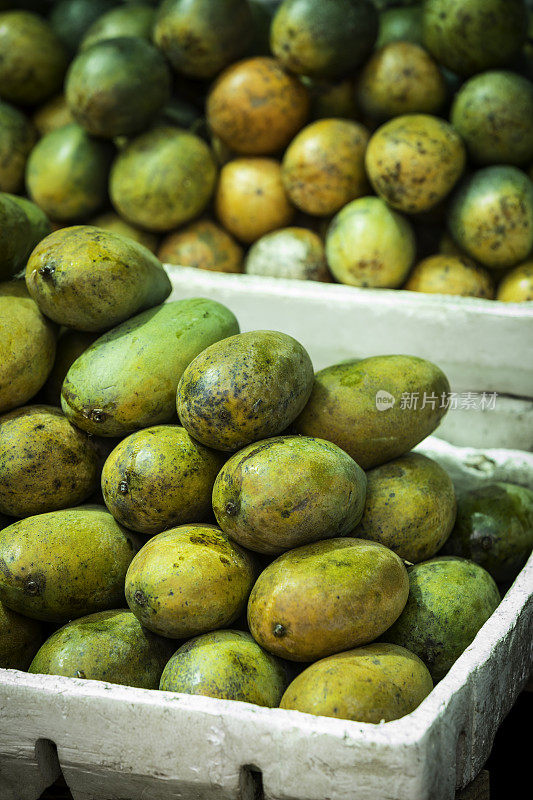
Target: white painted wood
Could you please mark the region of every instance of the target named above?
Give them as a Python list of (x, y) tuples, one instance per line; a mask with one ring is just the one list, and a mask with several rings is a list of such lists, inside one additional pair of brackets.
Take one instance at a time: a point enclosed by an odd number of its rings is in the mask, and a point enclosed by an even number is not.
[[(0, 670), (0, 800), (37, 800), (43, 787), (54, 778), (54, 758), (36, 758), (35, 743), (40, 739), (54, 741), (63, 773), (77, 800), (256, 800), (254, 773), (242, 768), (261, 770), (265, 800), (453, 800), (455, 789), (467, 785), (478, 773), (490, 751), (497, 727), (525, 684), (533, 664), (533, 555), (499, 606), (445, 678), (413, 713), (399, 720), (378, 725), (361, 724), (229, 701), (115, 686), (103, 682), (26, 674), (13, 670)], [(505, 478), (533, 487), (533, 454), (503, 450), (460, 449), (431, 437), (418, 447), (449, 469), (457, 487), (472, 486), (484, 480)]]

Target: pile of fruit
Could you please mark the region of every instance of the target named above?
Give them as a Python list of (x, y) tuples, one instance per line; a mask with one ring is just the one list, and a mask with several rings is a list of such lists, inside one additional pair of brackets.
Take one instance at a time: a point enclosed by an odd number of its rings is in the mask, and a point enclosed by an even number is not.
[[(211, 270), (344, 283), (351, 285), (519, 301), (533, 300), (533, 91), (532, 6), (529, 0), (203, 0), (125, 2), (114, 0), (0, 1), (0, 191), (16, 195), (25, 192), (56, 227), (85, 223), (124, 233), (151, 248), (163, 262)], [(1, 206), (2, 228), (13, 213)]]
[[(448, 407), (449, 383), (437, 365), (415, 356), (386, 355), (344, 362), (314, 373), (308, 353), (296, 339), (276, 331), (241, 332), (232, 312), (216, 301), (200, 298), (170, 301), (170, 280), (150, 250), (120, 234), (88, 226), (72, 226), (47, 235), (29, 254), (25, 278), (0, 285), (0, 666), (161, 690), (198, 694), (375, 723), (412, 712), (451, 667), (498, 605), (500, 594), (523, 566), (533, 545), (533, 491), (507, 483), (490, 484), (457, 498), (449, 475), (436, 461), (410, 450), (437, 428)], [(383, 409), (377, 401), (381, 395), (396, 400)]]

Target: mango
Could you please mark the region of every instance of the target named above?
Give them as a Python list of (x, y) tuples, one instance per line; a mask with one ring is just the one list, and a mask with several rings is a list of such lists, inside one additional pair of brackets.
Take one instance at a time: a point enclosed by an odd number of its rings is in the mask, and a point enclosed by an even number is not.
[(42, 210), (32, 202), (24, 198), (2, 192), (0, 196), (0, 280), (7, 280), (25, 266), (28, 256), (36, 245), (51, 232), (50, 222)]
[(96, 20), (118, 4), (121, 0), (55, 0), (47, 5), (53, 5), (49, 15), (50, 23), (70, 54), (74, 54), (78, 49), (85, 33), (93, 23)]
[(68, 327), (87, 332), (97, 332), (109, 329), (143, 310), (162, 303), (171, 293), (171, 285), (169, 279), (157, 258), (145, 247), (119, 234), (89, 226), (73, 226), (56, 231), (42, 241), (32, 252), (26, 267), (26, 281), (29, 293), (48, 317)]
[(122, 440), (107, 458), (102, 473), (102, 490), (105, 503), (109, 510), (118, 521), (130, 529), (146, 534), (155, 534), (177, 525), (211, 520), (211, 497), (214, 481), (223, 462), (221, 454), (207, 448), (192, 439), (183, 427), (175, 425), (153, 426), (134, 433)]
[(414, 710), (432, 690), (433, 682), (428, 670), (418, 657), (404, 648), (393, 644), (371, 644), (324, 658), (308, 667), (295, 678), (285, 691), (280, 703), (280, 708), (297, 710), (301, 712), (323, 716), (377, 724), (402, 717)]
[(129, 238), (149, 249), (152, 253), (156, 252), (158, 244), (158, 237), (154, 234), (139, 228), (125, 221), (116, 213), (111, 211), (101, 214), (89, 221), (90, 226), (99, 228), (120, 234)]
[(230, 337), (206, 348), (184, 371), (178, 386), (177, 407), (180, 421), (192, 437), (204, 444), (219, 450), (232, 451), (258, 440), (279, 434), (296, 418), (309, 398), (313, 381), (313, 370), (309, 356), (301, 344), (288, 335), (273, 331), (253, 331)]
[(428, 668), (434, 681), (442, 679), (462, 653), (473, 641), (478, 631), (495, 610), (500, 601), (499, 591), (493, 579), (487, 571), (472, 561), (454, 557), (438, 557), (409, 567), (409, 598), (402, 613), (383, 638), (385, 641), (403, 646), (420, 657)]
[(95, 612), (117, 607), (124, 603), (124, 582), (128, 566), (140, 544), (135, 535), (122, 529), (104, 507), (88, 505), (37, 515), (16, 522), (3, 530), (0, 539), (0, 601), (13, 610), (32, 618), (57, 623), (64, 623), (71, 619)]
[(81, 332), (65, 328), (58, 337), (54, 364), (42, 391), (42, 396), (45, 403), (54, 406), (61, 407), (61, 388), (67, 373), (73, 363), (98, 337), (98, 333)]
[(454, 529), (442, 552), (448, 555), (455, 555), (474, 561), (488, 571), (498, 583), (513, 581), (526, 562), (533, 548), (533, 491), (525, 487), (503, 482), (484, 484), (462, 494), (458, 500), (457, 517)]
[(324, 245), (320, 237), (315, 232), (303, 227), (290, 227), (274, 231), (263, 236), (251, 246), (245, 259), (244, 270), (246, 274), (278, 278), (284, 278), (300, 280), (313, 280), (325, 282), (331, 281), (331, 277), (326, 260)]
[(80, 50), (84, 50), (96, 43), (110, 39), (114, 39), (118, 37), (131, 36), (140, 37), (150, 41), (155, 15), (155, 9), (144, 3), (136, 2), (120, 7), (112, 8), (104, 13), (95, 20), (85, 32), (80, 45)]
[(33, 117), (33, 122), (40, 135), (43, 136), (53, 130), (74, 122), (73, 118), (67, 105), (63, 93), (55, 96), (37, 109)]
[(409, 580), (403, 563), (397, 555), (379, 543), (353, 538), (336, 538), (305, 545), (284, 553), (263, 570), (252, 589), (248, 605), (248, 624), (253, 637), (260, 645), (273, 654), (292, 661), (315, 661), (338, 652), (371, 642), (387, 630), (396, 620), (405, 606), (409, 590)]
[(320, 439), (300, 436), (285, 436), (256, 442), (239, 451), (226, 462), (216, 478), (213, 489), (213, 508), (218, 524), (235, 541), (251, 550), (263, 553), (276, 553), (316, 541), (350, 534), (361, 518), (365, 499), (366, 477), (362, 469), (343, 451), (335, 445)]
[(39, 622), (12, 611), (0, 601), (0, 669), (12, 669), (27, 670), (35, 654), (41, 645), (44, 638), (44, 626)]
[(508, 273), (507, 273), (498, 286), (496, 299), (505, 302), (526, 302), (533, 299), (533, 258), (517, 266)]
[(171, 691), (245, 702), (268, 707), (277, 707), (287, 684), (287, 672), (282, 661), (261, 649), (249, 633), (236, 630), (220, 630), (201, 635), (184, 643), (170, 659), (163, 670), (159, 688), (164, 691)]
[(200, 219), (165, 237), (160, 246), (157, 255), (161, 262), (206, 270), (233, 273), (238, 273), (242, 272), (243, 249), (224, 229), (208, 219)]
[(141, 549), (132, 562), (126, 577), (126, 599), (130, 608), (144, 626), (156, 633), (173, 639), (190, 637), (228, 626), (236, 620), (244, 609), (255, 578), (256, 568), (251, 555), (232, 541), (216, 526), (205, 524), (189, 524), (170, 529), (151, 538)]
[(143, 628), (132, 612), (122, 609), (94, 613), (72, 621), (53, 633), (40, 648), (34, 657), (28, 671), (37, 674), (60, 675), (157, 690), (162, 671), (173, 650), (171, 643)]
[(71, 365), (64, 382), (62, 392), (62, 408), (68, 419), (87, 432), (104, 436), (123, 436), (141, 428), (172, 421), (175, 417), (177, 385), (187, 365), (210, 344), (238, 332), (238, 323), (233, 313), (223, 305), (209, 299), (193, 298), (165, 304), (139, 314), (103, 335)]
[(33, 126), (24, 114), (12, 105), (0, 101), (0, 192), (18, 192), (22, 189), (27, 158), (36, 140), (36, 132)]
[(316, 374), (314, 386), (309, 401), (294, 425), (294, 432), (332, 441), (348, 453), (364, 469), (372, 468), (404, 454), (436, 429), (447, 409), (450, 389), (447, 378), (434, 363), (414, 356), (400, 355), (385, 355), (358, 360), (354, 359), (323, 369)]
[(416, 264), (403, 288), (410, 291), (486, 298), (491, 300), (494, 296), (494, 288), (492, 278), (488, 271), (465, 256), (437, 254), (426, 258)]
[(452, 482), (446, 471), (437, 463), (422, 454), (409, 453), (368, 471), (366, 500), (361, 520), (353, 535), (379, 542), (394, 551), (403, 559), (413, 563), (426, 560), (438, 551), (451, 533), (456, 517), (456, 499)]

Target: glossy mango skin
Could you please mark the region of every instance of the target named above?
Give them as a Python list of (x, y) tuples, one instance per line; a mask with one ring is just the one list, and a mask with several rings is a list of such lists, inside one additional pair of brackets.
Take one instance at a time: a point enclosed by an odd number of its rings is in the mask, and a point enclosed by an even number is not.
[(409, 578), (409, 596), (406, 606), (396, 622), (383, 636), (384, 640), (404, 647), (419, 656), (428, 668), (434, 681), (441, 680), (462, 653), (471, 643), (478, 631), (495, 610), (500, 601), (499, 591), (493, 579), (485, 569), (471, 561), (455, 557), (437, 557), (408, 568)]
[(396, 117), (383, 124), (370, 139), (366, 152), (365, 160), (368, 177), (377, 194), (394, 208), (407, 213), (419, 213), (433, 208), (448, 195), (464, 171), (466, 160), (465, 146), (456, 131), (445, 121), (429, 114), (415, 113)]
[(177, 394), (177, 410), (182, 424), (193, 438), (210, 447), (231, 452), (255, 441), (279, 434), (294, 420), (306, 403), (312, 389), (313, 375), (311, 360), (301, 344), (288, 335), (273, 331), (252, 331), (228, 338), (205, 349), (185, 370), (179, 384)]
[(119, 234), (89, 226), (74, 226), (57, 230), (37, 245), (31, 254), (26, 267), (26, 283), (31, 296), (48, 317), (68, 327), (87, 332), (100, 332), (113, 327), (143, 310), (161, 304), (171, 293), (170, 281), (158, 259), (145, 247)]
[[(404, 454), (436, 429), (446, 411), (450, 388), (447, 378), (434, 363), (414, 356), (388, 355), (348, 361), (320, 370), (316, 375), (313, 390), (307, 405), (294, 424), (295, 433), (327, 439), (335, 443), (349, 454), (364, 469), (370, 469)], [(417, 392), (416, 408), (402, 408), (402, 396), (409, 396)], [(375, 406), (379, 391), (392, 396), (394, 402), (385, 394), (385, 407), (382, 411)], [(424, 393), (426, 393), (426, 406), (422, 408)]]
[(110, 683), (157, 690), (162, 671), (174, 648), (173, 644), (143, 628), (131, 611), (116, 609), (87, 615), (70, 622), (52, 634), (40, 648), (34, 657), (29, 668), (29, 673), (57, 675), (103, 681)]
[(239, 451), (227, 461), (218, 474), (213, 489), (213, 509), (219, 525), (232, 539), (248, 549), (262, 553), (279, 553), (311, 542), (350, 534), (361, 518), (365, 498), (366, 476), (362, 469), (343, 451), (332, 443), (310, 437), (296, 436), (284, 436), (256, 442)]
[(302, 546), (284, 553), (263, 570), (252, 589), (248, 605), (248, 624), (254, 639), (269, 652), (292, 661), (313, 661), (372, 641), (386, 631), (399, 616), (406, 603), (409, 589), (407, 572), (400, 558), (389, 549), (375, 542), (346, 537), (325, 540)]
[(25, 167), (28, 156), (36, 140), (36, 132), (33, 126), (21, 111), (7, 103), (0, 101), (0, 192), (19, 192), (23, 185)]
[(498, 287), (496, 299), (505, 302), (525, 302), (533, 299), (533, 258), (519, 265), (509, 272), (503, 279)]
[(503, 482), (485, 484), (467, 492), (459, 497), (456, 524), (442, 552), (448, 555), (454, 555), (470, 559), (485, 568), (499, 584), (514, 580), (526, 562), (533, 547), (533, 491), (525, 487)]
[(98, 485), (103, 458), (102, 448), (98, 441), (71, 425), (59, 409), (44, 405), (33, 405), (16, 409), (0, 416), (0, 512), (16, 517), (26, 517), (74, 506), (88, 499)]
[(25, 266), (28, 256), (39, 241), (51, 233), (50, 223), (44, 212), (32, 202), (24, 198), (2, 192), (0, 196), (0, 280), (7, 280)]
[(331, 277), (326, 260), (324, 246), (320, 237), (315, 232), (303, 227), (288, 227), (267, 234), (255, 242), (249, 250), (245, 260), (244, 269), (245, 274), (301, 280), (313, 280), (325, 282), (331, 281)]
[(81, 332), (65, 328), (58, 337), (54, 365), (43, 388), (43, 400), (49, 405), (61, 407), (61, 390), (63, 382), (70, 367), (74, 362), (98, 337), (98, 333)]
[(461, 256), (439, 254), (428, 257), (416, 264), (403, 288), (407, 290), (420, 292), (478, 297), (490, 299), (494, 298), (494, 287), (492, 278), (488, 271), (468, 258)]
[(44, 638), (44, 626), (36, 620), (26, 617), (11, 610), (0, 601), (0, 668), (27, 670), (32, 659), (39, 648)]
[(122, 36), (117, 38), (101, 41), (78, 53), (68, 71), (65, 82), (65, 94), (67, 103), (74, 118), (90, 135), (109, 138), (125, 135), (129, 136), (145, 130), (170, 97), (170, 71), (162, 54), (149, 42), (142, 38)]
[(121, 528), (104, 507), (87, 505), (25, 518), (4, 529), (0, 541), (0, 600), (10, 608), (34, 619), (60, 623), (98, 611), (119, 607), (124, 604), (124, 581), (127, 569), (140, 544), (135, 535)]
[(146, 534), (155, 534), (177, 525), (211, 520), (211, 497), (213, 484), (225, 458), (219, 453), (209, 449), (194, 441), (182, 427), (175, 425), (166, 425), (147, 428), (132, 434), (121, 441), (107, 458), (102, 473), (102, 491), (106, 505), (115, 518), (130, 529)]
[(253, 22), (249, 7), (245, 0), (181, 0), (164, 0), (157, 13), (153, 34), (156, 45), (161, 49), (177, 72), (194, 78), (209, 79), (213, 77), (225, 66), (243, 54), (251, 40), (253, 29)]
[(169, 660), (163, 671), (159, 688), (164, 691), (172, 691), (246, 702), (268, 707), (277, 707), (288, 682), (287, 671), (283, 662), (265, 651), (257, 644), (249, 633), (236, 630), (219, 630), (194, 638), (183, 644)]
[(25, 286), (13, 289), (19, 282), (0, 284), (0, 414), (24, 404), (34, 396), (44, 384), (53, 366), (56, 348), (56, 335), (55, 326), (41, 314), (36, 304), (28, 295)]
[(365, 505), (361, 521), (353, 535), (379, 542), (396, 552), (402, 559), (414, 563), (426, 560), (434, 555), (442, 546), (452, 531), (456, 514), (456, 499), (452, 482), (448, 474), (438, 463), (419, 453), (409, 453), (368, 471), (367, 476), (368, 483)]
[(81, 221), (93, 214), (103, 206), (107, 198), (107, 187), (109, 172), (114, 153), (113, 147), (108, 143), (91, 138), (78, 124), (72, 123), (46, 133), (33, 149), (28, 159), (26, 171), (26, 182), (30, 198), (53, 219), (65, 223)]
[(181, 376), (186, 367), (205, 347), (238, 331), (237, 320), (230, 310), (215, 301), (199, 298), (194, 298), (164, 304), (135, 316), (103, 335), (76, 360), (67, 373), (62, 390), (62, 408), (68, 419), (87, 432), (104, 436), (123, 436), (141, 428), (172, 421), (175, 417), (176, 389)]
[(413, 711), (433, 689), (433, 682), (427, 668), (417, 656), (402, 647), (390, 644), (372, 644), (336, 654), (310, 665), (293, 680), (282, 697), (280, 707), (317, 715), (377, 724), (399, 718)]
[(170, 529), (151, 538), (142, 548), (132, 562), (126, 577), (126, 599), (130, 608), (144, 626), (156, 633), (174, 639), (190, 637), (228, 626), (238, 618), (245, 606), (255, 578), (256, 568), (251, 554), (233, 542), (217, 526), (206, 524), (189, 524)]

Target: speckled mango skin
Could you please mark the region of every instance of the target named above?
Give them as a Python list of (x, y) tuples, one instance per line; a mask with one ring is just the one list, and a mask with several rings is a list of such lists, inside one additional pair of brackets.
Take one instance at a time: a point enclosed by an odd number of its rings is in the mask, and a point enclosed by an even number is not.
[(453, 239), (464, 252), (488, 268), (497, 269), (514, 266), (527, 259), (533, 247), (533, 183), (524, 172), (514, 166), (498, 166), (481, 168), (462, 183), (452, 198), (448, 216), (448, 226)]
[(6, 280), (15, 274), (20, 269), (24, 267), (28, 257), (35, 246), (46, 236), (50, 234), (51, 230), (50, 223), (44, 212), (32, 202), (24, 198), (2, 192), (0, 196), (0, 280)]
[(14, 10), (0, 13), (0, 51), (4, 54), (0, 68), (0, 94), (3, 99), (24, 106), (42, 102), (60, 89), (67, 64), (67, 54), (61, 42), (45, 19), (37, 14), (22, 10)]
[(165, 666), (159, 688), (164, 691), (172, 691), (251, 703), (261, 706), (277, 707), (288, 682), (285, 665), (280, 660), (263, 650), (248, 633), (236, 630), (221, 630), (202, 635), (182, 645)]
[(365, 287), (388, 288), (399, 288), (406, 278), (415, 258), (416, 244), (413, 230), (409, 221), (401, 215), (391, 209), (381, 198), (370, 196), (356, 199), (341, 209), (331, 222), (327, 230), (326, 239), (326, 255), (331, 272), (338, 281), (345, 284)]
[(487, 571), (472, 561), (454, 557), (439, 557), (408, 567), (409, 581), (409, 597), (404, 610), (395, 623), (383, 636), (384, 640), (404, 647), (419, 656), (428, 668), (434, 681), (441, 680), (462, 653), (472, 642), (478, 631), (495, 610), (500, 601), (499, 591), (494, 581)]
[(16, 517), (25, 517), (75, 506), (88, 499), (98, 486), (100, 473), (104, 457), (102, 448), (98, 441), (71, 425), (59, 409), (44, 405), (34, 405), (20, 408), (0, 416), (0, 512)]
[(466, 160), (466, 153), (464, 145), (458, 134), (446, 121), (427, 114), (406, 114), (390, 120), (381, 126), (371, 137), (366, 152), (365, 160), (368, 177), (377, 194), (393, 207), (406, 213), (420, 213), (433, 208), (448, 195), (464, 171)]
[(98, 42), (125, 36), (130, 36), (140, 37), (150, 41), (156, 10), (144, 4), (133, 3), (122, 7), (112, 8), (94, 21), (87, 30), (80, 44), (80, 50), (84, 50)]
[(409, 453), (368, 471), (366, 500), (361, 521), (353, 535), (379, 542), (396, 552), (402, 559), (415, 563), (426, 560), (435, 554), (442, 546), (452, 531), (456, 514), (456, 500), (453, 485), (449, 476), (441, 466), (422, 454)]
[(207, 270), (231, 273), (242, 273), (243, 248), (225, 230), (210, 220), (204, 219), (196, 221), (181, 229), (168, 235), (161, 243), (157, 255), (161, 262)]
[(32, 151), (27, 162), (26, 175), (26, 183), (30, 197), (45, 213), (55, 220), (66, 223), (80, 221), (95, 213), (106, 201), (108, 176), (114, 152), (112, 146), (108, 143), (93, 139), (75, 122), (45, 134)]
[(59, 323), (74, 329), (89, 332), (100, 332), (113, 327), (144, 310), (162, 303), (171, 293), (171, 283), (158, 259), (145, 247), (122, 235), (90, 226), (74, 226), (57, 230), (38, 244), (31, 254), (26, 267), (26, 281), (29, 293), (47, 316)]
[[(441, 406), (442, 394), (447, 399), (450, 388), (447, 378), (434, 363), (414, 356), (388, 355), (348, 361), (323, 369), (316, 374), (314, 387), (308, 403), (294, 425), (294, 433), (322, 438), (333, 442), (343, 449), (364, 469), (372, 468), (404, 454), (436, 429), (447, 409)], [(395, 398), (394, 406), (378, 411), (375, 398), (379, 391), (387, 392)], [(420, 393), (416, 409), (400, 408), (402, 394)], [(431, 407), (430, 397), (436, 395), (435, 408)], [(427, 400), (425, 408), (421, 408), (425, 391)]]
[(517, 266), (503, 278), (498, 287), (496, 299), (505, 302), (524, 302), (533, 300), (533, 258), (526, 262)]
[(526, 562), (533, 547), (533, 491), (525, 487), (503, 482), (485, 484), (464, 494), (458, 500), (457, 519), (453, 531), (442, 552), (448, 555), (454, 555), (469, 559), (479, 564), (491, 574), (495, 581), (502, 583), (513, 581)]
[(36, 141), (36, 132), (33, 126), (21, 111), (7, 103), (0, 101), (0, 191), (13, 193), (22, 190), (25, 168), (28, 155)]
[(142, 548), (132, 562), (126, 577), (126, 599), (130, 608), (144, 626), (156, 633), (174, 639), (196, 636), (231, 624), (238, 618), (245, 606), (256, 575), (256, 567), (251, 554), (233, 542), (217, 526), (206, 524), (189, 524), (170, 529), (151, 538)]
[(220, 303), (207, 299), (193, 298), (168, 303), (146, 311), (130, 319), (103, 335), (78, 358), (69, 369), (62, 388), (62, 409), (69, 420), (89, 433), (105, 436), (124, 436), (140, 428), (172, 421), (176, 415), (176, 392), (179, 381), (187, 365), (205, 348), (217, 341), (238, 332), (238, 323), (232, 312)]
[(326, 3), (322, 0), (285, 0), (278, 9), (272, 21), (270, 40), (272, 52), (288, 70), (295, 73), (322, 78), (335, 78), (353, 72), (372, 50), (378, 32), (378, 14), (371, 0), (330, 0)]
[(346, 537), (320, 541), (290, 550), (280, 556), (262, 571), (253, 588), (248, 605), (248, 625), (255, 640), (268, 651), (287, 660), (300, 662), (315, 661), (338, 652), (371, 642), (387, 630), (399, 616), (407, 601), (409, 582), (405, 566), (397, 555), (379, 543)]
[(423, 34), (424, 44), (439, 63), (460, 75), (467, 76), (509, 63), (513, 56), (518, 53), (526, 39), (527, 29), (527, 10), (523, 0), (426, 0), (423, 11)]
[(223, 72), (212, 87), (207, 99), (206, 114), (210, 129), (234, 152), (243, 155), (266, 155), (275, 153), (283, 149), (306, 122), (309, 113), (310, 99), (305, 87), (298, 79), (285, 71), (276, 59), (267, 57), (256, 57), (233, 64)]
[(231, 452), (255, 441), (279, 434), (295, 419), (307, 402), (313, 385), (313, 368), (308, 354), (301, 344), (288, 335), (274, 331), (252, 331), (230, 337), (207, 348), (187, 367), (178, 385), (177, 408), (180, 420), (191, 436), (207, 446)]
[(244, 270), (246, 274), (297, 280), (312, 280), (326, 282), (331, 282), (331, 276), (326, 261), (324, 245), (318, 234), (306, 228), (298, 227), (288, 227), (267, 234), (253, 244), (249, 250), (245, 260)]
[(121, 150), (112, 167), (109, 188), (111, 200), (118, 213), (129, 222), (152, 231), (169, 231), (191, 220), (204, 211), (214, 190), (217, 170), (212, 152), (203, 140), (191, 133), (166, 125), (161, 125), (145, 132), (131, 141)]
[(349, 202), (367, 193), (368, 187), (364, 163), (364, 156), (370, 133), (362, 124), (348, 120), (338, 119), (322, 119), (307, 125), (293, 140), (285, 152), (282, 164), (282, 175), (284, 186), (291, 201), (301, 210), (312, 215), (327, 216), (335, 213)]
[(424, 48), (412, 42), (394, 41), (381, 48), (367, 61), (358, 80), (357, 93), (357, 101), (364, 115), (379, 122), (404, 114), (422, 113), (431, 114), (438, 113), (446, 102), (447, 90), (445, 79), (437, 64)]
[(194, 78), (207, 79), (213, 78), (221, 69), (244, 53), (253, 36), (253, 22), (249, 6), (245, 0), (198, 0), (191, 2), (184, 0), (165, 0), (158, 9), (153, 35), (156, 45), (161, 49), (177, 72)]
[(494, 295), (494, 287), (492, 278), (487, 270), (474, 263), (471, 259), (461, 256), (441, 255), (431, 256), (422, 260), (415, 266), (403, 288), (407, 290), (420, 292), (477, 297), (493, 299)]
[(522, 76), (508, 71), (491, 71), (473, 77), (463, 85), (455, 97), (451, 112), (451, 122), (466, 143), (470, 157), (478, 164), (511, 164), (520, 165), (529, 163), (533, 158), (533, 83)]
[(390, 644), (372, 644), (327, 657), (309, 666), (292, 681), (281, 699), (280, 708), (297, 710), (309, 714), (377, 724), (402, 717), (414, 710), (432, 690), (433, 682), (427, 668), (417, 656), (402, 647)]
[(35, 654), (41, 645), (44, 638), (44, 627), (40, 622), (21, 615), (13, 611), (0, 602), (0, 668), (27, 670)]
[(44, 384), (53, 366), (56, 348), (56, 337), (55, 326), (41, 314), (36, 304), (27, 294), (23, 282), (21, 288), (16, 289), (18, 282), (14, 282), (14, 294), (10, 283), (0, 284), (0, 414), (22, 405), (32, 398)]
[(65, 81), (65, 94), (68, 106), (75, 120), (91, 135), (109, 138), (125, 135), (129, 136), (143, 131), (153, 120), (170, 96), (170, 71), (162, 54), (149, 42), (139, 37), (125, 36), (99, 42), (77, 54), (68, 71)]
[(107, 458), (102, 473), (102, 493), (108, 509), (119, 522), (129, 528), (144, 534), (155, 534), (177, 525), (211, 520), (211, 495), (214, 481), (225, 459), (222, 455), (195, 442), (182, 427), (175, 425), (149, 427), (133, 434), (120, 442)]
[(362, 516), (366, 487), (366, 476), (362, 469), (343, 451), (332, 443), (310, 437), (286, 436), (256, 442), (239, 451), (227, 461), (217, 476), (213, 489), (213, 509), (219, 525), (233, 540), (253, 551), (274, 554), (315, 541), (346, 535), (353, 531)]
[(56, 355), (53, 367), (43, 388), (43, 399), (45, 403), (61, 408), (61, 390), (63, 382), (70, 367), (74, 362), (98, 337), (97, 333), (81, 332), (66, 328), (62, 332), (57, 341)]
[(0, 541), (0, 601), (10, 608), (31, 618), (57, 623), (61, 623), (91, 613), (118, 607), (124, 604), (124, 582), (127, 569), (140, 543), (136, 536), (120, 527), (104, 507), (87, 505), (25, 518), (4, 529)]
[(46, 674), (105, 681), (110, 683), (157, 690), (162, 671), (174, 648), (173, 644), (143, 628), (133, 613), (123, 609), (93, 613), (70, 622), (50, 636), (35, 655), (28, 671), (35, 674)]

